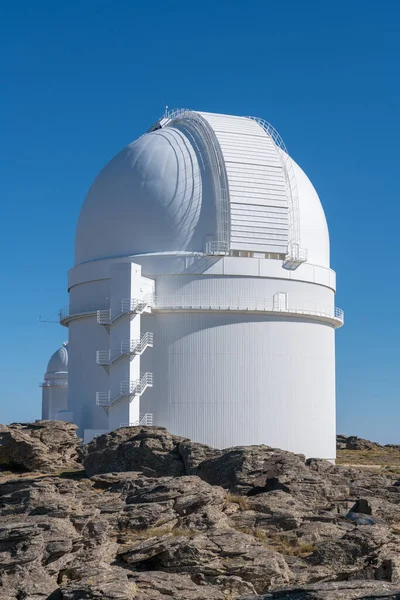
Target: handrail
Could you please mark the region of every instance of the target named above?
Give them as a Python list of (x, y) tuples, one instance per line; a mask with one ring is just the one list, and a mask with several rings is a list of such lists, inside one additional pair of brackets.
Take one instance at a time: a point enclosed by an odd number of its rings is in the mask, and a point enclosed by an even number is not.
[(180, 309), (183, 310), (208, 310), (247, 311), (294, 314), (323, 317), (344, 323), (344, 311), (338, 307), (307, 301), (288, 300), (287, 306), (274, 305), (273, 298), (236, 297), (224, 298), (220, 301), (209, 297), (177, 295), (175, 296), (155, 296), (154, 310)]
[(89, 305), (85, 305), (81, 307), (74, 309), (67, 305), (61, 308), (58, 313), (61, 325), (65, 321), (72, 317), (95, 314), (100, 310), (108, 310), (109, 303), (108, 299), (98, 301)]
[(301, 247), (300, 241), (300, 213), (298, 193), (297, 183), (291, 159), (284, 142), (277, 130), (268, 122), (261, 118), (249, 116), (248, 118), (258, 123), (272, 139), (278, 151), (278, 155), (284, 171), (287, 188), (289, 195), (289, 229), (288, 258), (293, 258), (289, 255), (291, 246), (296, 246)]
[(68, 387), (68, 381), (46, 380), (44, 381), (39, 383), (39, 387)]
[[(247, 311), (273, 313), (280, 312), (284, 313), (320, 317), (334, 320), (341, 326), (344, 322), (344, 310), (330, 305), (325, 305), (313, 302), (290, 300), (285, 308), (273, 306), (273, 300), (268, 298), (240, 297), (224, 298), (223, 301), (213, 300), (209, 297), (187, 296), (154, 296), (151, 306), (153, 311), (162, 310), (212, 310)], [(91, 314), (96, 314), (97, 310), (93, 310)], [(71, 313), (69, 316), (74, 317)]]
[(140, 338), (122, 341), (120, 347), (120, 352), (111, 357), (111, 350), (96, 351), (96, 360), (97, 364), (105, 366), (110, 365), (124, 356), (136, 354), (142, 354), (147, 347), (153, 347), (154, 340), (154, 336), (152, 332), (145, 332)]
[(119, 400), (128, 396), (139, 396), (143, 394), (147, 387), (153, 387), (153, 373), (147, 372), (140, 375), (140, 379), (132, 381), (122, 381), (120, 384), (120, 394), (114, 398), (111, 398), (111, 391), (103, 392), (96, 392), (96, 404), (100, 406), (110, 406)]
[(121, 422), (120, 427), (128, 427), (144, 425), (147, 426), (152, 426), (153, 424), (153, 414), (151, 413), (145, 413), (144, 415), (140, 413), (139, 419), (132, 423), (122, 423)]
[(97, 314), (98, 319), (100, 318), (106, 325), (108, 320), (111, 323), (116, 320), (121, 316), (125, 314), (133, 313), (137, 311), (142, 311), (152, 307), (154, 295), (152, 294), (145, 294), (142, 299), (125, 299), (121, 301), (121, 308), (119, 312), (111, 317), (110, 311), (111, 311), (108, 299), (106, 301), (94, 303), (73, 309), (68, 305), (61, 308), (58, 313), (60, 322), (62, 324), (71, 318), (75, 318), (88, 315)]
[(147, 308), (151, 308), (154, 298), (152, 294), (149, 294), (140, 299), (135, 298), (131, 299), (123, 299), (121, 302), (120, 308), (118, 312), (113, 314), (111, 308), (103, 309), (97, 311), (97, 320), (100, 325), (110, 325), (124, 315), (136, 313), (142, 313)]

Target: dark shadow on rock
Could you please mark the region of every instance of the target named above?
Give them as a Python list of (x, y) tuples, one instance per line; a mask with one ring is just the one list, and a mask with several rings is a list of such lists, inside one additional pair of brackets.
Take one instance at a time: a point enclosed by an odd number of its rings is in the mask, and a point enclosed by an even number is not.
[(58, 589), (54, 591), (45, 599), (48, 600), (62, 600), (62, 593), (60, 589)]
[(371, 506), (367, 500), (363, 499), (358, 499), (351, 509), (350, 508), (350, 512), (357, 513), (361, 513), (367, 515), (372, 515), (372, 510)]
[(247, 496), (256, 496), (256, 495), (268, 492), (280, 490), (286, 493), (290, 493), (289, 487), (279, 481), (277, 477), (267, 478), (264, 486), (256, 485), (250, 490), (247, 492)]

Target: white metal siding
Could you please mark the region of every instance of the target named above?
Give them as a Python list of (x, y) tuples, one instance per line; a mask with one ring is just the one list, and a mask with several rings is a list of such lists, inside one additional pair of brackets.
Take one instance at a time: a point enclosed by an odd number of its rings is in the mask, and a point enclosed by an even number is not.
[[(154, 372), (154, 387), (146, 390), (140, 401), (140, 412), (153, 414), (155, 424), (165, 426), (174, 433), (219, 447), (262, 443), (321, 458), (333, 459), (335, 455), (335, 378), (334, 329), (329, 325), (313, 321), (312, 316), (288, 317), (284, 314), (270, 315), (218, 310), (186, 313), (176, 310), (172, 312), (144, 314), (141, 330), (154, 332), (154, 346), (141, 356), (141, 370)], [(224, 302), (230, 298), (266, 298), (272, 302), (274, 295), (281, 307), (285, 308), (285, 293), (288, 309), (299, 302), (333, 305), (334, 292), (327, 287), (301, 281), (264, 277), (184, 275), (156, 276), (156, 295), (180, 295)], [(69, 408), (83, 435), (83, 429), (107, 429), (108, 421), (105, 410), (95, 404), (95, 392), (109, 390), (109, 379), (103, 368), (96, 364), (96, 350), (109, 347), (110, 337), (94, 316), (71, 321), (69, 325)], [(81, 284), (91, 288), (74, 296), (80, 286), (74, 286), (71, 291), (71, 306), (79, 307), (78, 299), (84, 304), (97, 292), (103, 297), (104, 289), (93, 282)], [(258, 263), (253, 259), (229, 259), (243, 266)]]
[(286, 253), (288, 238), (288, 203), (284, 171), (274, 142), (261, 127), (258, 123), (247, 118), (201, 113), (212, 127), (219, 143), (224, 157), (229, 186), (231, 222), (231, 249), (253, 251)]
[(331, 459), (335, 458), (335, 387), (334, 330), (327, 325), (254, 315), (198, 314), (169, 313), (151, 316), (157, 342), (153, 350), (154, 388), (147, 390), (142, 399), (142, 412), (153, 412), (154, 424), (164, 426), (174, 433), (220, 448), (241, 445), (264, 444), (316, 457)]

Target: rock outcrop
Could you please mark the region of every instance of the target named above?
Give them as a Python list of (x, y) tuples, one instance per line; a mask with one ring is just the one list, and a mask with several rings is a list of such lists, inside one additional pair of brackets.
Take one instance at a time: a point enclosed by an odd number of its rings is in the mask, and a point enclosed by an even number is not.
[(371, 450), (383, 447), (379, 443), (370, 441), (356, 436), (337, 435), (336, 439), (337, 445), (337, 449), (342, 450)]
[[(6, 600), (214, 600), (256, 599), (265, 600), (356, 600), (400, 598), (400, 487), (397, 474), (386, 471), (343, 467), (264, 446), (245, 447), (216, 450), (169, 433), (164, 428), (129, 427), (99, 437), (85, 447), (81, 453), (86, 472), (77, 462), (79, 441), (72, 426), (49, 421), (2, 428), (0, 448), (4, 471), (0, 476), (0, 598)], [(24, 451), (11, 449), (20, 442)]]
[(198, 465), (208, 458), (221, 455), (219, 451), (203, 445), (194, 443), (186, 438), (173, 435), (162, 427), (126, 427), (98, 437), (83, 448), (83, 461), (86, 471), (89, 476), (101, 473), (135, 471), (139, 471), (146, 475), (154, 477), (163, 475), (178, 476), (195, 473)]
[(69, 468), (73, 469), (78, 467), (78, 450), (80, 442), (76, 435), (77, 426), (71, 423), (66, 423), (62, 421), (54, 421), (38, 420), (33, 423), (21, 424), (12, 424), (8, 426), (0, 425), (0, 464), (3, 469), (26, 471), (36, 471), (46, 473), (55, 473), (61, 469), (65, 470)]

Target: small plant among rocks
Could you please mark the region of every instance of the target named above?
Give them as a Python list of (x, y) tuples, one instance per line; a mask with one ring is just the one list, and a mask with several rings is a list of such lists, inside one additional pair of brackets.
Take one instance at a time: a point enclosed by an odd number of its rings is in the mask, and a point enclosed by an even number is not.
[(250, 507), (248, 498), (245, 496), (240, 495), (236, 494), (228, 493), (224, 504), (224, 509), (225, 509), (231, 505), (234, 504), (238, 505), (240, 510), (243, 511), (249, 510)]
[(289, 539), (285, 536), (278, 534), (271, 534), (258, 527), (253, 528), (239, 528), (236, 530), (246, 534), (251, 535), (261, 542), (267, 548), (288, 556), (296, 556), (304, 558), (312, 554), (316, 550), (316, 546), (311, 543), (307, 543), (299, 544), (296, 539)]

